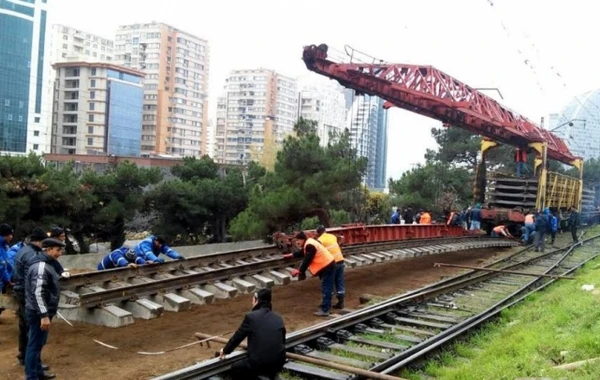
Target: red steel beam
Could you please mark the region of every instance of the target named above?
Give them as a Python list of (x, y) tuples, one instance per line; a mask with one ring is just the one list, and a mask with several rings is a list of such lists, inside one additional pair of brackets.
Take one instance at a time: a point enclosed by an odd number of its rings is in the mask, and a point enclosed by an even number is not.
[(564, 141), (557, 136), (539, 127), (526, 118), (501, 105), (493, 99), (461, 82), (447, 74), (430, 66), (399, 64), (337, 63), (327, 59), (327, 45), (304, 47), (303, 60), (309, 70), (336, 80), (342, 85), (362, 93), (379, 97), (387, 101), (384, 107), (394, 106), (432, 118), (499, 142), (518, 147), (523, 147), (532, 142), (547, 142), (549, 158), (565, 163), (571, 163), (578, 158), (571, 153)]

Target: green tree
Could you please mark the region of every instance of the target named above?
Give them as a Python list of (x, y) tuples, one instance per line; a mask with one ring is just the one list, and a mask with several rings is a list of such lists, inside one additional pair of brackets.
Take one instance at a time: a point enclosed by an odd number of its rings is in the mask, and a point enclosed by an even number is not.
[(155, 211), (157, 215), (154, 225), (155, 230), (168, 236), (181, 235), (182, 241), (190, 241), (195, 242), (207, 235), (212, 237), (213, 241), (225, 241), (227, 237), (227, 223), (246, 208), (248, 200), (248, 186), (244, 185), (245, 181), (252, 182), (257, 180), (254, 176), (264, 175), (264, 169), (254, 163), (250, 167), (249, 176), (238, 169), (228, 169), (226, 173), (219, 173), (218, 166), (207, 155), (199, 159), (193, 158), (186, 158), (182, 164), (172, 168), (172, 174), (179, 178), (160, 185), (148, 194), (149, 208)]
[[(234, 238), (248, 237), (244, 230), (258, 231), (265, 234), (277, 231), (288, 231), (297, 227), (306, 218), (317, 217), (320, 223), (327, 227), (331, 225), (330, 211), (340, 205), (345, 194), (353, 189), (360, 187), (361, 180), (366, 170), (366, 159), (357, 157), (356, 152), (350, 145), (350, 135), (347, 130), (334, 138), (327, 147), (322, 147), (316, 132), (316, 122), (300, 119), (295, 126), (296, 135), (287, 137), (278, 153), (273, 172), (266, 173), (250, 192), (249, 208), (231, 222), (230, 229)], [(250, 227), (244, 224), (251, 223)]]
[(129, 162), (125, 162), (110, 168), (102, 174), (90, 170), (83, 174), (80, 181), (83, 187), (89, 191), (94, 197), (93, 207), (86, 212), (79, 214), (77, 219), (73, 220), (73, 235), (80, 244), (84, 244), (84, 237), (92, 235), (102, 241), (110, 241), (112, 250), (121, 246), (125, 240), (125, 226), (127, 222), (132, 220), (144, 205), (144, 192), (148, 186), (157, 184), (163, 177), (158, 168), (149, 169), (139, 168), (134, 164)]

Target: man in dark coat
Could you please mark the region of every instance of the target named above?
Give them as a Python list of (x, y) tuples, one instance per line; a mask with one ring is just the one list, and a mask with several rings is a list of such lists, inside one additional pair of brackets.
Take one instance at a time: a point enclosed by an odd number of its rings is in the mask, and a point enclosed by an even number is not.
[(27, 380), (42, 380), (52, 379), (57, 376), (44, 371), (41, 361), (41, 352), (46, 342), (52, 319), (58, 311), (60, 289), (59, 282), (60, 277), (53, 264), (62, 254), (62, 250), (66, 245), (61, 241), (50, 237), (42, 241), (42, 247), (43, 251), (39, 253), (30, 261), (25, 280), (26, 315), (29, 328), (25, 360), (25, 372)]
[(234, 363), (231, 370), (233, 379), (257, 379), (260, 375), (274, 380), (282, 368), (286, 359), (285, 339), (286, 331), (282, 317), (271, 310), (271, 289), (262, 289), (254, 294), (252, 303), (253, 307), (252, 311), (246, 314), (242, 324), (221, 351), (219, 355), (222, 359), (233, 351), (244, 339), (248, 337), (247, 359)]

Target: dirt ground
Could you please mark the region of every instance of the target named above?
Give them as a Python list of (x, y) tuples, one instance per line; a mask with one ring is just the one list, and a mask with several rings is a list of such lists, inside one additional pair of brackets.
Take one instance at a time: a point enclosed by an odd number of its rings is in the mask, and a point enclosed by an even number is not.
[[(134, 324), (118, 329), (76, 323), (74, 328), (61, 321), (54, 320), (42, 357), (59, 379), (146, 379), (185, 367), (212, 356), (222, 346), (214, 345), (210, 348), (195, 346), (157, 356), (142, 356), (128, 351), (164, 351), (195, 341), (194, 332), (201, 332), (216, 335), (232, 332), (237, 328), (243, 316), (251, 308), (251, 297), (246, 294), (230, 300), (219, 300), (211, 305), (193, 306), (191, 310), (179, 313), (165, 312), (161, 318), (147, 321), (137, 319)], [(433, 262), (441, 262), (468, 265), (480, 265), (504, 257), (519, 248), (499, 250), (475, 250), (429, 256), (399, 262), (385, 263), (349, 270), (346, 274), (347, 299), (346, 307), (352, 309), (359, 305), (358, 296), (365, 294), (386, 297), (439, 281), (443, 276), (454, 275), (464, 270), (453, 268), (433, 268)], [(278, 286), (273, 289), (274, 310), (282, 314), (289, 332), (309, 326), (323, 320), (312, 315), (320, 301), (320, 290), (317, 278), (287, 286)], [(5, 311), (0, 317), (0, 379), (23, 379), (24, 370), (17, 362), (17, 321), (12, 311)], [(122, 349), (114, 350), (93, 343), (92, 338)]]

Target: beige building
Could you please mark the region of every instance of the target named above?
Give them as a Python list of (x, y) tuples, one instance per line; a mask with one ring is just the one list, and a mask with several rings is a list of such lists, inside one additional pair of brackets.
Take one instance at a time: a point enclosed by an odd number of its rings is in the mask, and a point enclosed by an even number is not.
[(146, 75), (144, 82), (144, 97), (142, 135), (142, 154), (164, 154), (176, 156), (200, 156), (206, 152), (208, 113), (209, 47), (207, 41), (162, 23), (149, 23), (120, 26), (116, 34), (115, 43), (115, 62), (124, 66), (143, 71)]
[(236, 70), (231, 72), (226, 82), (224, 95), (218, 99), (214, 158), (216, 162), (228, 164), (246, 164), (252, 160), (251, 153), (252, 149), (260, 151), (264, 148), (265, 139), (280, 144), (286, 136), (292, 132), (298, 115), (298, 87), (296, 79), (282, 75), (272, 70), (259, 68), (254, 70)]
[(54, 86), (51, 153), (74, 155), (78, 154), (132, 156), (140, 156), (141, 146), (143, 89), (142, 84), (144, 73), (108, 63), (82, 61), (57, 63), (53, 65), (56, 77)]

